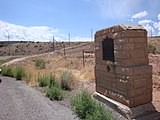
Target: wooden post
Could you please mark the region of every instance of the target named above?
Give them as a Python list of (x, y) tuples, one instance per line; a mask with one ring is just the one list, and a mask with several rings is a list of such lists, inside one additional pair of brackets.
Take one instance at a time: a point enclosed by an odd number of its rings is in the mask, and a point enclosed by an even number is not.
[(84, 48), (82, 51), (83, 56), (82, 54), (83, 58), (83, 67), (85, 67), (85, 63), (84, 52)]
[(66, 60), (66, 54), (65, 47), (65, 43), (63, 43), (64, 51), (64, 57)]
[(52, 46), (53, 52), (55, 50), (54, 41), (55, 43), (54, 35), (53, 37), (53, 41)]

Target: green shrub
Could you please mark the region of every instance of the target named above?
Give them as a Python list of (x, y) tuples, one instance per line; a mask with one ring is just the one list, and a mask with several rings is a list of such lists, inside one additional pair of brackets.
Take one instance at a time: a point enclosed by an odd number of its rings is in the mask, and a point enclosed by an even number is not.
[(96, 103), (95, 106), (95, 110), (92, 114), (88, 114), (85, 119), (86, 120), (115, 120), (115, 117), (114, 119), (110, 112), (106, 111), (104, 107), (100, 104)]
[(156, 50), (156, 47), (151, 45), (149, 45), (148, 48), (148, 52), (151, 53), (155, 54)]
[(15, 69), (15, 73), (14, 78), (15, 76), (16, 80), (22, 80), (22, 77), (25, 77), (26, 73), (25, 69), (23, 67), (19, 66), (18, 65)]
[(1, 73), (3, 76), (14, 77), (13, 69), (9, 66), (2, 66), (1, 69)]
[(35, 66), (40, 69), (45, 69), (46, 65), (45, 61), (42, 59), (37, 59), (39, 60), (35, 60)]
[(87, 118), (86, 117), (87, 115), (93, 113), (94, 111), (95, 102), (92, 100), (91, 96), (88, 92), (84, 91), (80, 94), (77, 94), (77, 95), (71, 98), (71, 105), (73, 108), (73, 109), (81, 119)]
[(77, 95), (72, 97), (71, 100), (71, 104), (72, 108), (74, 111), (78, 116), (79, 117), (84, 120), (114, 120), (114, 119), (109, 112), (106, 111), (101, 104), (95, 101), (87, 91), (83, 91), (82, 93), (78, 94)]
[(49, 99), (50, 97), (50, 100), (62, 100), (64, 96), (63, 91), (58, 85), (54, 85), (56, 86), (50, 86), (52, 87), (48, 88), (46, 95)]
[(49, 82), (49, 87), (56, 85), (55, 78), (55, 76), (54, 75), (50, 75)]
[(61, 88), (65, 90), (70, 90), (71, 89), (70, 86), (71, 81), (73, 76), (71, 72), (67, 71), (63, 71), (61, 75)]
[(41, 76), (38, 76), (38, 80), (40, 88), (41, 87), (45, 87), (49, 85), (49, 80), (51, 79), (47, 76), (43, 76), (45, 75)]

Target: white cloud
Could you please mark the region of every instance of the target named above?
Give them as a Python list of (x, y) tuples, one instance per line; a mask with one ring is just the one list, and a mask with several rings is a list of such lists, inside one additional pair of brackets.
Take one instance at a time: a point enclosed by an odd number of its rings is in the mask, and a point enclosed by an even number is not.
[(158, 28), (158, 36), (160, 36), (160, 28)]
[(160, 22), (154, 22), (154, 24), (153, 24), (155, 29), (157, 29), (158, 33), (156, 34), (160, 36)]
[(145, 17), (148, 13), (145, 11), (137, 13), (131, 17), (135, 19), (137, 18), (140, 18)]
[(154, 28), (160, 28), (160, 22), (154, 22)]
[(158, 17), (158, 20), (160, 20), (160, 12), (157, 17)]
[[(144, 27), (148, 32), (148, 36), (155, 36), (160, 35), (160, 21), (154, 21), (156, 20), (152, 21), (154, 20), (145, 19), (143, 20), (138, 21), (138, 24)], [(133, 22), (131, 20), (128, 22)], [(160, 13), (158, 16), (160, 17)], [(132, 19), (134, 18), (129, 18)]]
[[(30, 27), (23, 26), (12, 24), (2, 21), (0, 21), (0, 41), (7, 41), (8, 39), (8, 35), (9, 33), (10, 40), (13, 41), (41, 41), (48, 42), (53, 40), (53, 35), (55, 39), (57, 41), (68, 41), (68, 35), (66, 35), (60, 32), (57, 28), (53, 28), (46, 26), (28, 26)], [(74, 37), (71, 37), (71, 41), (90, 41), (90, 38), (85, 37), (87, 38), (76, 37), (72, 36)]]
[(10, 40), (16, 41), (14, 40), (21, 41), (51, 41), (53, 36), (54, 35), (58, 33), (59, 32), (58, 29), (51, 28), (46, 26), (32, 26), (28, 27), (12, 24), (5, 22), (0, 21), (0, 40), (7, 40), (8, 34), (9, 33)]
[(148, 36), (152, 36), (153, 35), (155, 31), (153, 27), (151, 25), (147, 24), (144, 26), (143, 26), (148, 32)]
[[(160, 36), (160, 21), (157, 21), (160, 20), (160, 13), (157, 15), (158, 19), (158, 20), (154, 20), (156, 19), (152, 20), (146, 19), (138, 21), (138, 24), (144, 27), (148, 32), (148, 36), (158, 36), (156, 35)], [(130, 20), (133, 19), (134, 21), (133, 17), (136, 18), (140, 18), (140, 16), (143, 17), (141, 16), (147, 15), (147, 11), (144, 15), (144, 12), (143, 14), (139, 14), (142, 13), (141, 11), (140, 13), (133, 15), (135, 16), (130, 17), (128, 21), (130, 22), (134, 22)], [(135, 21), (136, 23), (136, 20)]]
[(145, 20), (147, 19), (139, 21), (138, 22), (139, 25), (144, 25), (148, 23), (150, 23), (153, 21), (149, 20)]

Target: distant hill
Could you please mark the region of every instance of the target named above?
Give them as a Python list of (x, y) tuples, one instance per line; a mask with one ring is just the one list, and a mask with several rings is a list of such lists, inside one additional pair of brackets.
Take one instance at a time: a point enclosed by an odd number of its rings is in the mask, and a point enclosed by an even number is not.
[[(0, 56), (7, 56), (11, 55), (12, 56), (27, 55), (31, 55), (44, 53), (53, 51), (53, 43), (51, 42), (39, 42), (23, 41), (0, 41)], [(54, 49), (57, 50), (63, 48), (63, 44), (65, 44), (65, 47), (69, 47), (70, 45), (70, 47), (81, 44), (85, 43), (87, 42), (63, 42), (65, 43), (59, 42), (55, 42), (54, 45)], [(160, 53), (160, 36), (158, 37), (149, 37), (148, 40), (148, 44), (156, 47), (156, 52), (159, 53)]]
[[(35, 42), (27, 41), (29, 42), (25, 41), (1, 41), (0, 44), (0, 56), (9, 56), (26, 55), (31, 55), (44, 53), (53, 51), (53, 43), (51, 42)], [(63, 42), (65, 43), (59, 42), (55, 42), (54, 45), (54, 49), (57, 50), (63, 48), (65, 44), (65, 47), (70, 47), (84, 43), (86, 42)]]

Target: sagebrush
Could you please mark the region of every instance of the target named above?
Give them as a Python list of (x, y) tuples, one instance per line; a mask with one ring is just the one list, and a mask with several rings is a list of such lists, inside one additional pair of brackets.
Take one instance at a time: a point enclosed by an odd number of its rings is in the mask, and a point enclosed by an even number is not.
[(156, 52), (156, 47), (152, 45), (149, 45), (148, 48), (148, 52), (151, 53), (155, 54)]
[(37, 59), (39, 60), (35, 60), (35, 66), (40, 69), (45, 69), (46, 65), (46, 62), (42, 59)]
[(41, 75), (41, 77), (39, 74), (38, 78), (39, 86), (41, 87), (45, 87), (49, 85), (50, 77), (45, 75)]
[(49, 87), (51, 87), (57, 84), (55, 79), (55, 75), (50, 74), (49, 79)]
[(62, 89), (57, 85), (53, 85), (49, 88), (48, 89), (46, 95), (49, 99), (50, 97), (50, 100), (62, 100), (64, 96), (64, 93)]
[(15, 76), (16, 80), (22, 80), (22, 78), (26, 76), (26, 72), (24, 68), (20, 66), (17, 66), (15, 69), (15, 73), (14, 78)]
[(89, 92), (85, 91), (82, 92), (72, 97), (71, 98), (71, 105), (73, 110), (78, 116), (79, 117), (84, 120), (116, 120), (112, 117), (111, 113), (110, 113), (107, 111), (106, 110), (101, 104), (95, 101), (92, 97)]
[(73, 77), (72, 73), (69, 71), (63, 71), (61, 75), (61, 88), (65, 90), (71, 90), (71, 81)]
[(8, 66), (2, 66), (1, 69), (1, 73), (3, 76), (14, 77), (14, 71), (12, 67)]

